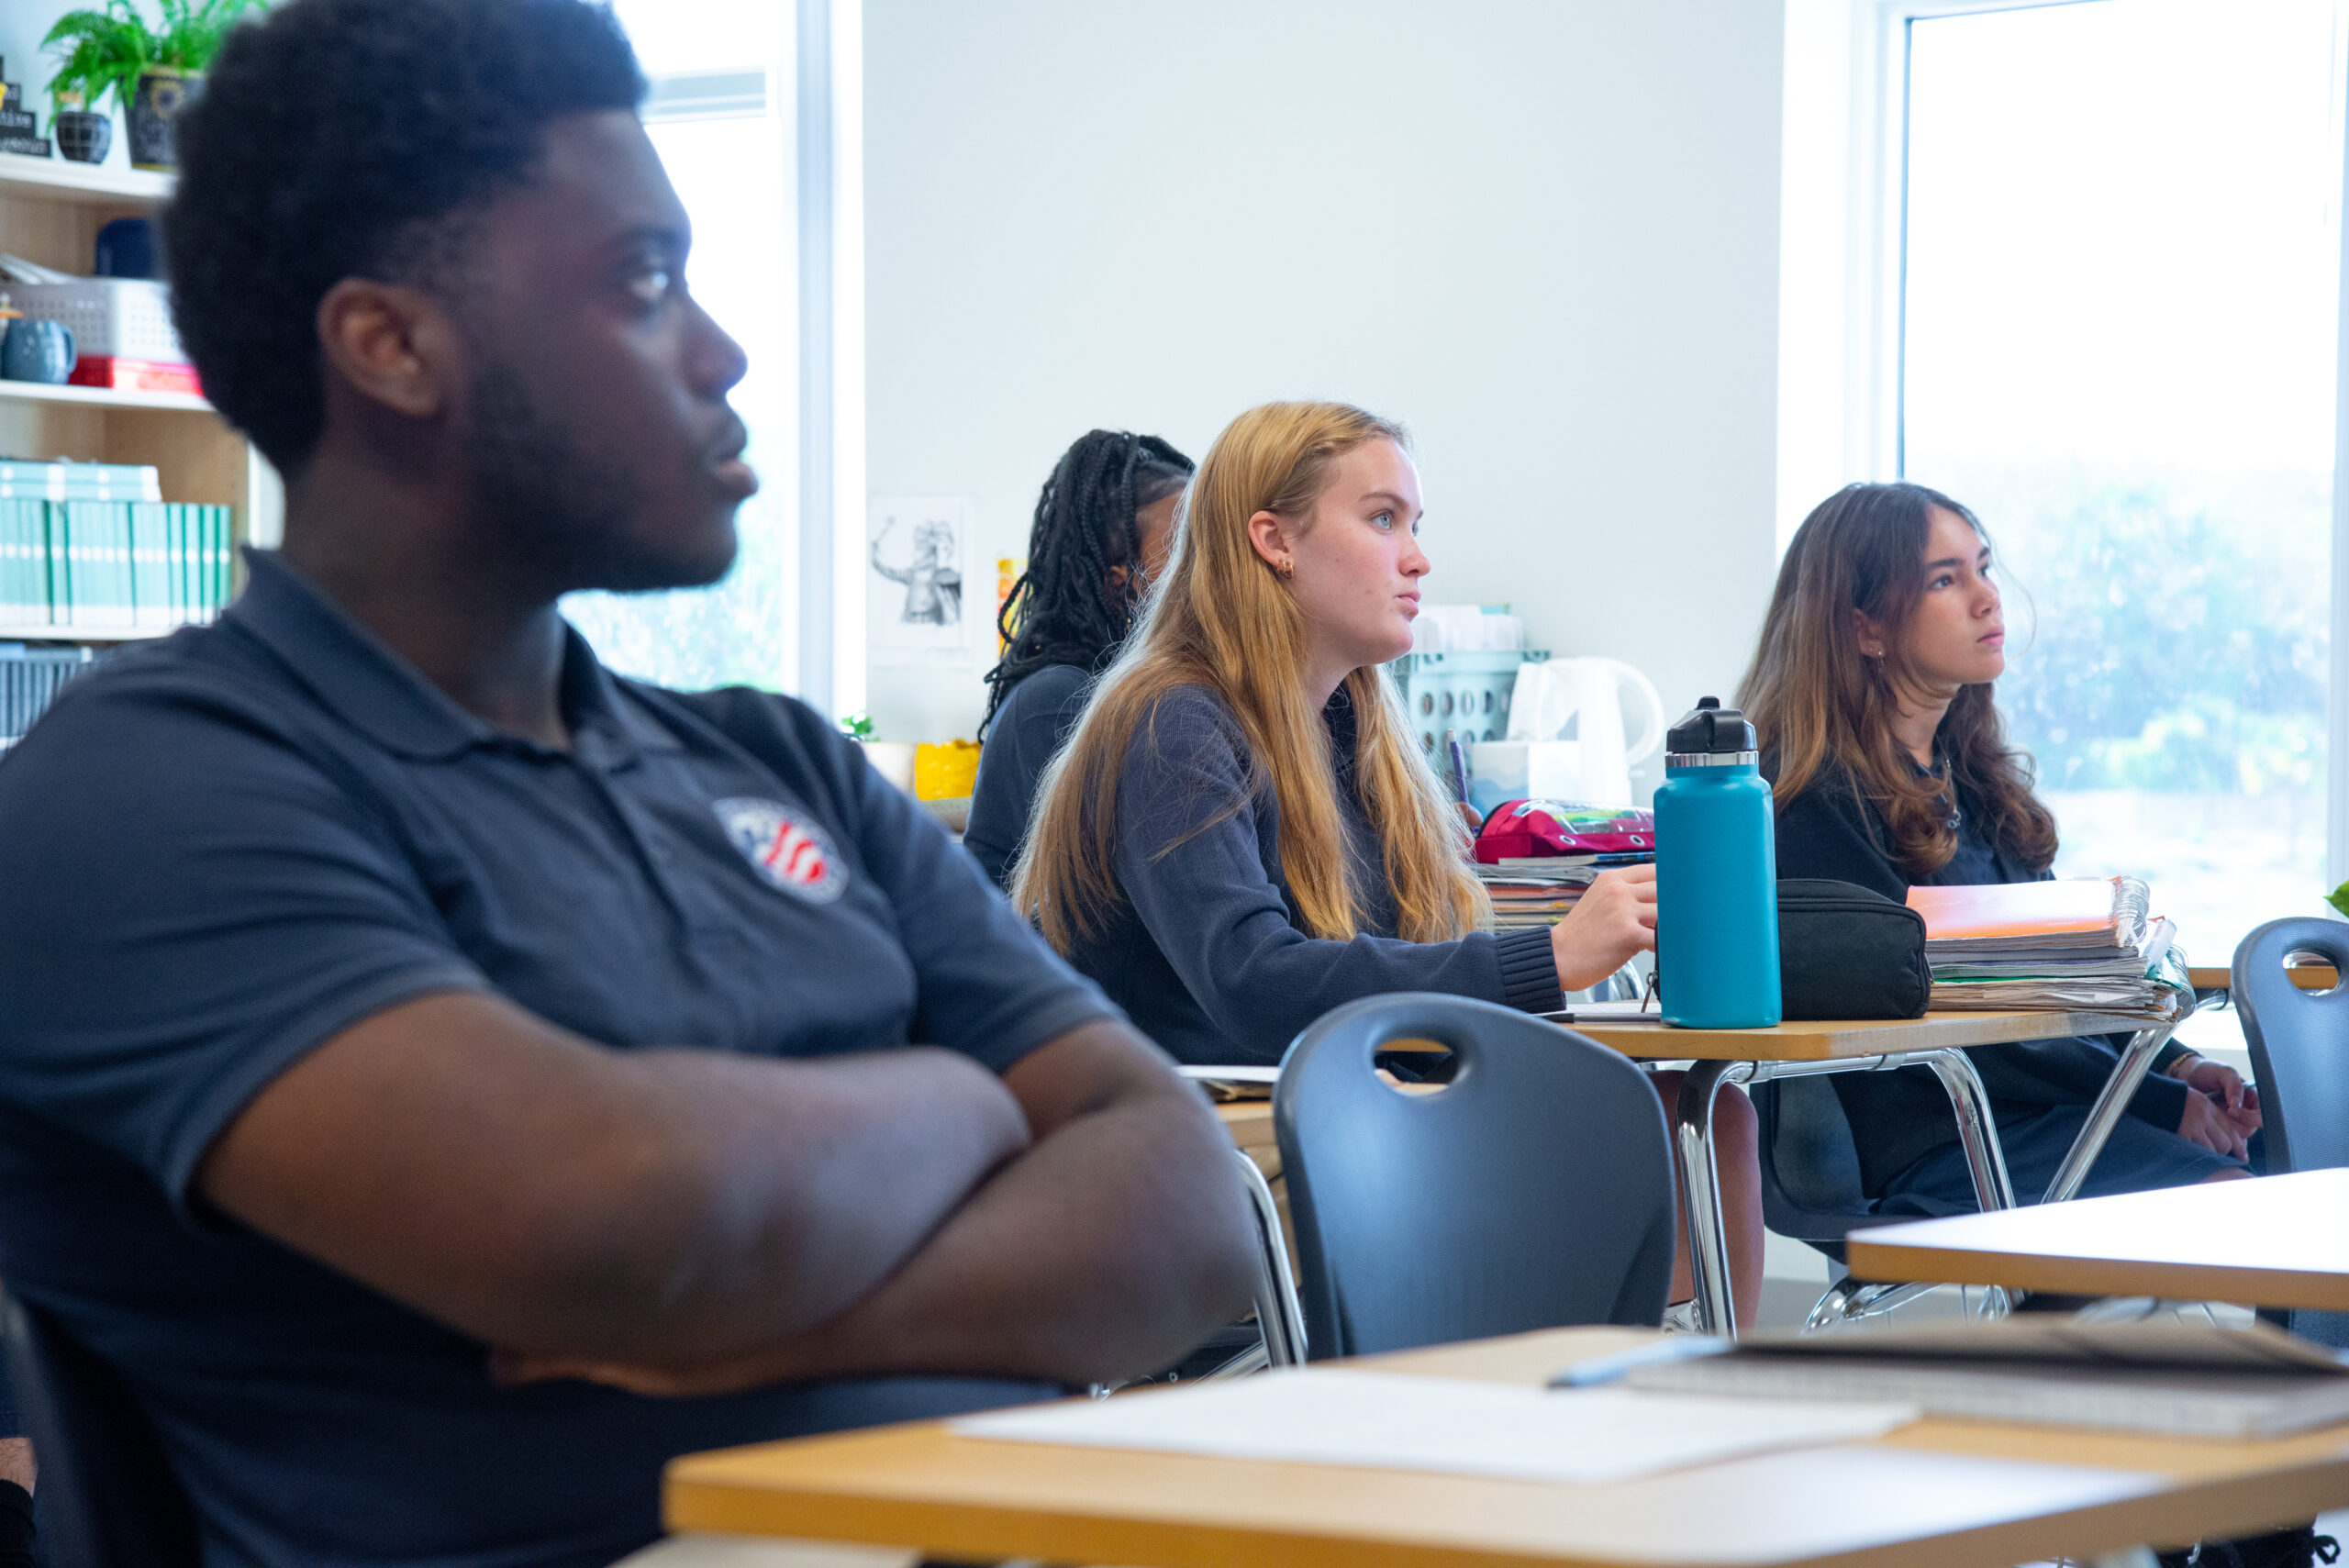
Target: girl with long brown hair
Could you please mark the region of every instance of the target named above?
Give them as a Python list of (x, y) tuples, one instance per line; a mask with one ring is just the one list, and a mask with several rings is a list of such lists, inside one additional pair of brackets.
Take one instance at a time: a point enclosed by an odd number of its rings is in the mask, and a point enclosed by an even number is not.
[[(1167, 568), (1144, 602), (1137, 626), (1044, 781), (1011, 892), (1052, 943), (1178, 1059), (1199, 1064), (1275, 1063), (1300, 1029), (1337, 1005), (1383, 992), (1435, 990), (1546, 1012), (1653, 946), (1653, 868), (1604, 873), (1556, 928), (1494, 934), (1490, 904), (1467, 867), (1464, 826), (1412, 737), (1384, 663), (1408, 651), (1428, 558), (1419, 545), (1419, 483), (1400, 427), (1341, 403), (1275, 403), (1241, 414), (1217, 439), (1188, 490)], [(1758, 1298), (1762, 1236), (1750, 1106), (1740, 1095), (1723, 1104), (1723, 1173), (1740, 1313), (1750, 1322)]]
[[(1915, 484), (1851, 484), (1816, 507), (1795, 536), (1784, 559), (1740, 704), (1756, 728), (1776, 792), (1777, 874), (1852, 882), (1902, 901), (1909, 885), (2005, 884), (2047, 877), (2058, 845), (2054, 817), (2033, 793), (2029, 758), (2007, 743), (1993, 686), (2005, 669), (2005, 623), (1988, 544), (1974, 514), (1946, 495)], [(2088, 1175), (2082, 1196), (2242, 1174), (2259, 1120), (2256, 1095), (2231, 1070), (2174, 1043), (2165, 1048)], [(1893, 1073), (1838, 1074), (1831, 1080), (1855, 1133), (1865, 1188), (1886, 1214), (1942, 1214), (1972, 1210), (1976, 1204), (1946, 1098), (1931, 1074), (1914, 1068)], [(2018, 1195), (2030, 1202), (2045, 1189), (2119, 1058), (2105, 1040), (2078, 1039), (1973, 1048)]]

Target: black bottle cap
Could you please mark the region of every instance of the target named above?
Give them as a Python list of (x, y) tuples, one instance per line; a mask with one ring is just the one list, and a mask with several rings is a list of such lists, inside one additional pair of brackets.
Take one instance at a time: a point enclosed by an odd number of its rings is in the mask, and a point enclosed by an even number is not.
[(1697, 706), (1669, 729), (1665, 746), (1666, 753), (1684, 754), (1747, 752), (1757, 750), (1758, 743), (1753, 727), (1737, 708), (1722, 708), (1717, 696), (1701, 696)]

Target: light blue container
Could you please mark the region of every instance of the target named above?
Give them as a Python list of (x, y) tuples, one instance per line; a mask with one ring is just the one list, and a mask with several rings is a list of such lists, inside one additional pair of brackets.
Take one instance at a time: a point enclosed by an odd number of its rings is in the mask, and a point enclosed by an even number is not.
[(1707, 696), (1668, 733), (1665, 780), (1654, 795), (1658, 895), (1657, 969), (1664, 1020), (1678, 1027), (1724, 1029), (1776, 1026), (1782, 1018), (1771, 785), (1760, 775), (1754, 729), (1740, 712)]

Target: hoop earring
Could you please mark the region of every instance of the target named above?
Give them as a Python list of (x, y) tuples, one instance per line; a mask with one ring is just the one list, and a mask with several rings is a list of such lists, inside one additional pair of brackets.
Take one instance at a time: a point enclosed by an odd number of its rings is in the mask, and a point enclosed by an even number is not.
[(1294, 564), (1293, 560), (1285, 560), (1278, 564), (1275, 569), (1279, 576), (1286, 581), (1294, 578)]

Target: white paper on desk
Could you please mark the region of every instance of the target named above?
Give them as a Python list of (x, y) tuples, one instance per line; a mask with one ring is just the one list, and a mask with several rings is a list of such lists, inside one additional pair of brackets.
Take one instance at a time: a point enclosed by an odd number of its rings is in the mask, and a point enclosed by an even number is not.
[(1653, 1000), (1620, 999), (1610, 1001), (1577, 1003), (1559, 1011), (1540, 1015), (1545, 1018), (1570, 1025), (1577, 1021), (1601, 1023), (1653, 1023), (1661, 1026), (1664, 1021), (1660, 1004)]
[(1609, 1483), (1766, 1451), (1830, 1444), (1876, 1438), (1918, 1418), (1915, 1406), (1663, 1396), (1618, 1387), (1553, 1391), (1511, 1385), (1331, 1368), (1286, 1370), (1208, 1385), (988, 1413), (953, 1420), (955, 1432), (978, 1438), (1584, 1484)]

